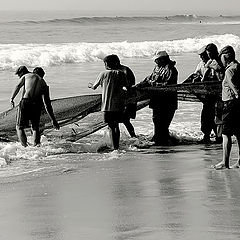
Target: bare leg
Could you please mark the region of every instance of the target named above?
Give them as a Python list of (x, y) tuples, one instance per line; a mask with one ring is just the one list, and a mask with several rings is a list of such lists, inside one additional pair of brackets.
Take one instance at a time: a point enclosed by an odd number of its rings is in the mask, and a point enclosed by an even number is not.
[(28, 146), (27, 143), (27, 139), (24, 129), (19, 129), (18, 127), (16, 128), (17, 132), (18, 138), (22, 146), (27, 147)]
[(231, 136), (226, 135), (222, 134), (223, 140), (223, 160), (214, 166), (215, 169), (217, 170), (226, 169), (224, 168), (229, 168), (229, 161), (232, 144), (232, 141)]
[(40, 145), (40, 133), (39, 129), (34, 129), (33, 131), (32, 129), (32, 134), (33, 138), (34, 146), (36, 146)]
[(240, 168), (240, 135), (236, 135), (238, 146), (238, 155), (239, 155), (238, 159), (236, 163), (229, 168)]
[(114, 149), (115, 150), (119, 149), (120, 132), (119, 128), (118, 123), (113, 123), (112, 125), (112, 123), (107, 126), (109, 126), (110, 140), (112, 145)]
[(131, 137), (136, 137), (136, 136), (134, 128), (129, 119), (128, 119), (124, 121), (123, 122), (123, 123), (127, 129)]

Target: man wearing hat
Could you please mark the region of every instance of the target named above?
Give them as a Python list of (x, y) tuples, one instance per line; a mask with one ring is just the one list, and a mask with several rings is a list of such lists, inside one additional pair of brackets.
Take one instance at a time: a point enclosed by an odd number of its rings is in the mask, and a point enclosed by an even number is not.
[(202, 48), (198, 50), (198, 54), (201, 60), (197, 66), (195, 72), (193, 72), (202, 78), (204, 75), (207, 69), (205, 65), (208, 61), (209, 59), (208, 55), (206, 51), (206, 46), (203, 46)]
[[(222, 99), (223, 103), (222, 120), (223, 127), (222, 131), (223, 141), (223, 160), (214, 166), (215, 169), (221, 169), (230, 168), (229, 164), (230, 156), (232, 145), (232, 135), (235, 135), (238, 143), (238, 151), (240, 155), (240, 102), (239, 96), (240, 92), (240, 66), (239, 62), (235, 58), (235, 52), (232, 46), (225, 46), (220, 52), (220, 58), (222, 63), (225, 68), (225, 74), (224, 78), (222, 82)], [(231, 168), (239, 168), (240, 164), (240, 156), (239, 156), (237, 161)]]
[[(220, 132), (220, 125), (215, 124), (215, 107), (217, 100), (215, 97), (210, 94), (206, 95), (204, 99), (200, 99), (203, 103), (203, 107), (201, 113), (201, 130), (204, 134), (203, 139), (198, 142), (206, 144), (211, 143), (210, 136), (212, 130), (214, 131), (216, 140), (215, 143), (221, 143), (222, 141), (221, 135)], [(197, 68), (195, 72), (196, 73), (201, 77), (201, 82), (212, 81), (219, 81), (218, 77), (216, 77), (216, 73), (219, 73), (218, 69), (220, 70), (221, 68), (215, 59), (216, 59), (215, 55), (218, 55), (218, 51), (216, 45), (211, 43), (206, 46), (205, 46), (198, 51), (198, 53), (201, 59), (201, 62), (199, 63)], [(212, 57), (213, 59), (209, 58)]]
[(198, 54), (201, 60), (198, 64), (195, 70), (183, 83), (192, 83), (201, 82), (203, 77), (208, 69), (206, 66), (205, 66), (209, 59), (208, 55), (206, 51), (206, 46), (203, 46), (202, 48), (198, 50)]
[[(205, 99), (200, 99), (203, 103), (203, 107), (201, 113), (201, 130), (204, 134), (203, 139), (198, 142), (206, 144), (211, 142), (210, 139), (210, 134), (213, 129), (215, 133), (216, 131), (216, 126), (214, 121), (215, 115), (215, 102), (212, 101), (207, 98)], [(198, 65), (195, 71), (195, 72), (202, 82), (204, 77), (206, 82), (208, 80), (206, 77), (206, 71), (207, 73), (208, 69), (206, 66), (206, 64), (209, 60), (210, 59), (206, 51), (206, 46), (205, 46), (200, 49), (199, 48), (198, 54), (201, 60)]]
[[(150, 101), (149, 106), (154, 111), (152, 116), (154, 127), (154, 134), (152, 139), (156, 145), (168, 145), (172, 143), (169, 133), (169, 127), (171, 122), (173, 118), (178, 105), (177, 100), (177, 93), (162, 92), (160, 93), (151, 93)], [(145, 86), (163, 86), (173, 84), (177, 84), (178, 72), (175, 66), (176, 62), (171, 60), (170, 59), (168, 53), (165, 51), (160, 51), (156, 53), (154, 58), (155, 64), (156, 64), (151, 75), (147, 76), (142, 82), (137, 85), (138, 88), (141, 88)]]
[[(19, 104), (17, 116), (17, 121), (16, 128), (19, 140), (24, 147), (28, 146), (27, 139), (24, 129), (29, 127), (29, 122), (31, 123), (32, 133), (33, 134), (34, 146), (40, 145), (40, 135), (39, 126), (40, 118), (43, 102), (42, 97), (49, 96), (48, 87), (46, 83), (39, 75), (29, 72), (26, 66), (20, 66), (17, 70), (15, 74), (19, 76), (20, 80), (15, 89), (10, 100), (13, 108), (15, 104), (14, 99), (19, 92), (22, 87), (23, 89), (23, 93), (22, 98)], [(53, 114), (49, 113), (49, 108), (46, 108), (47, 112), (48, 112), (53, 124), (54, 128), (59, 129), (59, 126)]]

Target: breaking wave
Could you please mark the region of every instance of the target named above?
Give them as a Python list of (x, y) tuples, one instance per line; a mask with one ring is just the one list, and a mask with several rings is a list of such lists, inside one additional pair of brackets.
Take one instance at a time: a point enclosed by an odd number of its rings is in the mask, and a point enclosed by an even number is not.
[(177, 40), (159, 41), (127, 42), (129, 41), (117, 42), (91, 43), (86, 42), (72, 43), (48, 44), (0, 44), (0, 70), (14, 69), (20, 65), (25, 65), (29, 67), (42, 66), (55, 66), (74, 63), (94, 62), (102, 60), (107, 54), (116, 54), (123, 58), (149, 58), (153, 56), (156, 51), (162, 50), (166, 50), (172, 55), (176, 55), (195, 52), (204, 45), (213, 42), (220, 48), (224, 47), (226, 45), (232, 45), (237, 50), (239, 49), (240, 39), (238, 36), (231, 34), (226, 34), (222, 35), (216, 35), (201, 37), (189, 38)]

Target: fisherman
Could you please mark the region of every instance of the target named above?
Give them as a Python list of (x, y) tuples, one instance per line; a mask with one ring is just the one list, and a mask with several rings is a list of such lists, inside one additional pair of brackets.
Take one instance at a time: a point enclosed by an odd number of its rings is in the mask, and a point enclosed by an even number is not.
[[(204, 97), (206, 98), (200, 100), (203, 102), (203, 107), (201, 113), (201, 131), (202, 131), (204, 135), (203, 139), (198, 142), (201, 143), (205, 143), (203, 144), (211, 143), (210, 139), (210, 135), (212, 130), (216, 133), (216, 127), (214, 119), (215, 119), (215, 100), (214, 102), (208, 99), (211, 97)], [(195, 72), (200, 78), (201, 82), (210, 80), (206, 77), (206, 72), (210, 71), (209, 70), (209, 68), (205, 66), (210, 59), (206, 51), (206, 46), (203, 46), (198, 52), (199, 56), (201, 60), (198, 65), (195, 71)]]
[[(203, 142), (205, 143), (209, 143), (210, 141), (210, 134), (212, 130), (214, 131), (215, 135), (215, 143), (222, 143), (222, 129), (221, 120), (220, 122), (222, 107), (222, 103), (221, 99), (217, 97), (210, 94), (205, 96), (206, 97), (204, 101), (205, 109), (204, 108), (205, 113), (204, 113), (206, 121), (205, 122), (205, 127), (203, 131), (205, 135), (204, 134)], [(222, 82), (224, 75), (225, 70), (221, 61), (219, 57), (217, 46), (213, 43), (211, 43), (206, 46), (206, 51), (208, 55), (209, 59), (205, 66), (208, 69), (206, 70), (201, 82), (212, 81), (217, 81)]]
[(203, 46), (202, 48), (198, 50), (198, 54), (201, 60), (198, 64), (195, 70), (183, 83), (194, 83), (201, 82), (203, 78), (203, 77), (208, 69), (205, 65), (209, 61), (209, 57), (206, 51), (206, 46)]
[[(206, 51), (208, 55), (209, 59), (205, 66), (208, 70), (209, 71), (206, 71), (202, 81), (220, 81), (222, 82), (222, 81), (224, 77), (224, 68), (220, 59), (217, 46), (213, 43), (211, 43), (206, 46)], [(205, 80), (205, 76), (207, 79)]]
[[(177, 93), (172, 93), (163, 92), (159, 93), (151, 93), (149, 106), (153, 111), (152, 118), (154, 126), (154, 134), (152, 139), (155, 145), (168, 145), (173, 144), (172, 139), (174, 138), (170, 138), (169, 131), (169, 126), (174, 116), (176, 110), (178, 106), (177, 97)], [(140, 89), (145, 87), (152, 86), (163, 86), (171, 84), (177, 84), (178, 72), (175, 66), (176, 62), (171, 60), (170, 59), (168, 53), (165, 51), (160, 51), (155, 54), (154, 60), (156, 65), (155, 66), (152, 73), (143, 80), (143, 81), (135, 86)]]
[[(216, 97), (209, 94), (210, 95), (206, 95), (205, 98), (200, 99), (203, 103), (203, 107), (201, 113), (201, 131), (202, 131), (204, 135), (203, 139), (199, 141), (199, 143), (203, 143), (205, 144), (212, 143), (210, 139), (210, 135), (212, 130), (214, 131), (215, 135), (215, 143), (221, 143), (222, 140), (220, 131), (217, 131), (217, 126), (215, 120), (215, 109), (216, 101), (217, 101)], [(201, 82), (214, 81), (219, 81), (218, 77), (216, 76), (220, 76), (220, 72), (210, 68), (215, 66), (217, 66), (215, 67), (222, 65), (217, 63), (217, 58), (216, 56), (218, 53), (216, 45), (212, 44), (208, 44), (208, 45), (201, 48), (198, 52), (199, 56), (201, 60), (196, 69), (195, 72), (201, 78), (200, 80)], [(221, 67), (219, 67), (220, 71)]]
[[(127, 102), (124, 112), (123, 119), (123, 123), (127, 129), (131, 137), (136, 137), (135, 131), (133, 126), (131, 122), (130, 123), (130, 118), (135, 119), (136, 115), (137, 102), (130, 102), (128, 104)], [(135, 86), (135, 78), (134, 74), (130, 68), (121, 64), (120, 61), (119, 57), (116, 55), (112, 55), (116, 58), (116, 62), (119, 70), (120, 69), (121, 70), (126, 74), (128, 87), (129, 91), (129, 96), (132, 94), (134, 94), (134, 91), (130, 89), (134, 84)]]
[(49, 90), (47, 85), (45, 81), (38, 75), (34, 73), (30, 73), (26, 67), (27, 66), (20, 66), (15, 73), (21, 79), (15, 88), (10, 101), (13, 108), (15, 106), (14, 99), (19, 92), (23, 86), (23, 91), (22, 98), (19, 104), (17, 116), (17, 120), (16, 127), (17, 133), (19, 140), (24, 147), (28, 146), (26, 133), (25, 133), (24, 129), (29, 127), (29, 121), (31, 124), (34, 146), (40, 146), (40, 132), (39, 128), (40, 118), (43, 102), (44, 101), (46, 106), (46, 110), (52, 120), (53, 125), (55, 129), (59, 129), (59, 125), (54, 116), (54, 115), (49, 106)]
[[(221, 50), (219, 55), (222, 63), (225, 68), (225, 76), (222, 82), (222, 96), (223, 106), (222, 121), (223, 127), (222, 131), (223, 141), (223, 157), (222, 161), (215, 165), (214, 168), (218, 170), (228, 168), (240, 168), (240, 98), (239, 100), (240, 92), (240, 64), (235, 58), (235, 52), (232, 46), (227, 45)], [(229, 163), (230, 159), (230, 155), (232, 146), (232, 136), (235, 135), (237, 140), (238, 146), (238, 150), (239, 156), (237, 161), (234, 165), (230, 167)]]
[(107, 55), (103, 60), (106, 70), (100, 73), (96, 80), (94, 84), (90, 83), (88, 85), (89, 88), (95, 89), (100, 86), (102, 87), (102, 103), (101, 110), (104, 114), (104, 120), (108, 125), (110, 133), (110, 140), (114, 150), (119, 150), (120, 133), (119, 126), (119, 122), (122, 122), (122, 118), (125, 106), (125, 101), (126, 93), (125, 89), (127, 88), (127, 81), (126, 74), (122, 71), (118, 69), (119, 67), (116, 61), (116, 58), (112, 55)]
[[(51, 120), (52, 119), (53, 119), (53, 123), (57, 126), (58, 125), (57, 129), (61, 128), (60, 127), (57, 121), (56, 120), (53, 110), (50, 97), (49, 86), (46, 86), (46, 90), (44, 95), (43, 96), (43, 100), (44, 100), (43, 102), (46, 110)], [(34, 67), (33, 73), (37, 74), (39, 76), (45, 81), (43, 78), (45, 74), (45, 71), (40, 67), (36, 67), (35, 69)]]

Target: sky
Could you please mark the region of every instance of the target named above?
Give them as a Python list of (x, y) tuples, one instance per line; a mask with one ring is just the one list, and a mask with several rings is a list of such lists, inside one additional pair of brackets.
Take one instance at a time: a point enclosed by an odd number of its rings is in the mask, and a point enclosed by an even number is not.
[(186, 14), (190, 13), (195, 14), (207, 12), (212, 12), (217, 15), (224, 14), (235, 14), (240, 13), (238, 10), (240, 7), (240, 0), (173, 0), (1, 0), (1, 10), (11, 10), (15, 11), (34, 10), (50, 10), (48, 11), (56, 10), (73, 11), (71, 10), (83, 11), (104, 12), (111, 11), (116, 13), (129, 12), (162, 12), (166, 11)]

